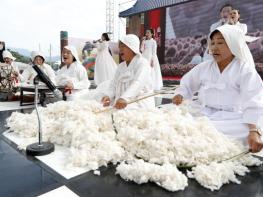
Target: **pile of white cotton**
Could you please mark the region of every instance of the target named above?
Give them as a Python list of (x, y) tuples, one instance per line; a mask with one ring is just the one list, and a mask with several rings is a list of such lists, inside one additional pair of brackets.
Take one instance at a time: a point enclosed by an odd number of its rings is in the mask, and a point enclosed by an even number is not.
[(146, 183), (149, 181), (154, 182), (158, 185), (170, 191), (174, 191), (183, 190), (188, 186), (187, 178), (183, 173), (178, 170), (176, 166), (169, 164), (158, 165), (145, 162), (142, 160), (136, 160), (130, 164), (125, 164), (127, 163), (123, 162), (116, 168), (116, 174), (118, 174), (124, 179), (128, 181), (129, 180), (133, 181), (139, 184)]
[[(117, 138), (122, 144), (126, 152), (135, 157), (140, 158), (152, 164), (158, 164), (162, 165), (171, 164), (175, 166), (197, 166), (193, 168), (192, 177), (196, 179), (201, 185), (212, 190), (219, 189), (222, 185), (230, 182), (239, 183), (235, 175), (236, 174), (244, 176), (248, 170), (247, 166), (261, 165), (263, 163), (258, 159), (248, 155), (234, 162), (219, 162), (225, 159), (229, 158), (242, 152), (247, 149), (241, 143), (230, 139), (217, 131), (207, 118), (203, 117), (195, 118), (189, 114), (186, 107), (180, 108), (176, 106), (168, 109), (136, 110), (123, 110), (114, 114), (114, 124), (118, 132)], [(122, 177), (128, 180), (133, 180), (138, 183), (143, 177), (143, 180), (152, 180), (150, 176), (159, 176), (145, 171), (141, 161), (140, 166), (136, 163), (138, 172), (137, 174), (132, 170), (137, 168), (126, 164), (121, 164), (122, 168), (121, 172), (118, 172)]]
[(207, 165), (200, 164), (192, 169), (192, 172), (188, 172), (188, 177), (190, 178), (194, 178), (203, 186), (211, 190), (211, 191), (218, 190), (220, 189), (223, 184), (226, 184), (231, 182), (239, 184), (242, 183), (237, 179), (236, 174), (240, 176), (244, 176), (249, 171), (247, 167), (238, 162), (224, 162), (220, 163), (212, 162), (211, 164)]
[(177, 165), (184, 165), (186, 164), (191, 166), (201, 164), (208, 164), (214, 161), (225, 159), (244, 151), (244, 148), (241, 143), (233, 141), (217, 131), (207, 118), (203, 117), (197, 118), (192, 117), (189, 113), (185, 113), (177, 107), (169, 109), (135, 110), (122, 110), (114, 114), (114, 124), (118, 130), (117, 138), (122, 144), (126, 151), (151, 163), (163, 164), (164, 163), (169, 163)]
[[(65, 162), (70, 165), (79, 166), (85, 166), (89, 169), (95, 170), (101, 166), (105, 166), (110, 162), (115, 163), (121, 160), (124, 154), (124, 151), (119, 142), (115, 140), (116, 133), (113, 129), (111, 117), (108, 113), (98, 113), (100, 114), (93, 113), (102, 109), (101, 104), (95, 101), (78, 101), (76, 102), (72, 101), (66, 102), (62, 101), (50, 105), (46, 108), (40, 108), (40, 114), (42, 121), (43, 129), (43, 139), (50, 142), (70, 148), (72, 154), (68, 157), (69, 161)], [(7, 121), (7, 126), (17, 134), (22, 137), (37, 137), (38, 126), (35, 110), (31, 114), (13, 113)], [(18, 145), (24, 147), (26, 145)]]
[[(43, 139), (54, 143), (63, 146), (70, 148), (71, 155), (68, 156), (68, 166), (84, 166), (90, 170), (96, 170), (101, 166), (106, 166), (110, 163), (121, 163), (117, 168), (117, 173), (126, 180), (132, 180), (139, 184), (151, 181), (170, 191), (183, 190), (187, 185), (187, 177), (178, 170), (176, 166), (193, 166), (192, 171), (187, 173), (189, 176), (196, 179), (201, 185), (212, 190), (217, 190), (224, 184), (231, 182), (240, 183), (236, 177), (236, 175), (244, 176), (249, 169), (245, 166), (262, 165), (261, 161), (248, 155), (238, 160), (225, 162), (219, 162), (225, 159), (229, 158), (242, 152), (246, 149), (241, 142), (233, 141), (217, 131), (210, 121), (204, 117), (193, 117), (188, 111), (187, 104), (180, 107), (174, 106), (167, 108), (146, 110), (142, 109), (120, 110), (111, 112), (95, 113), (103, 108), (101, 104), (95, 101), (79, 101), (59, 102), (48, 105), (48, 108), (40, 108), (40, 112), (43, 128)], [(24, 138), (37, 138), (37, 118), (34, 110), (31, 114), (13, 113), (6, 123), (14, 133)]]

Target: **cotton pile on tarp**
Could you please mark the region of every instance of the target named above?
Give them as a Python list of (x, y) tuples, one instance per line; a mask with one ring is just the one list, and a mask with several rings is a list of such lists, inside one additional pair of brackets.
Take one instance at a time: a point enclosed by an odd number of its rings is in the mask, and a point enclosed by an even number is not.
[[(170, 191), (182, 190), (188, 185), (186, 175), (180, 172), (177, 167), (192, 167), (192, 170), (188, 172), (188, 176), (197, 180), (201, 185), (212, 190), (217, 190), (224, 184), (231, 182), (240, 183), (237, 179), (235, 175), (243, 175), (250, 170), (245, 166), (258, 165), (262, 164), (259, 160), (248, 155), (238, 160), (222, 162), (221, 161), (243, 152), (247, 148), (241, 143), (230, 139), (217, 131), (207, 118), (203, 117), (192, 117), (190, 109), (185, 105), (179, 106), (172, 106), (169, 108), (145, 110), (145, 109), (112, 111), (100, 113), (95, 113), (103, 108), (101, 104), (95, 101), (63, 101), (48, 105), (48, 108), (40, 108), (40, 114), (42, 119), (43, 131), (43, 139), (50, 142), (70, 148), (72, 154), (68, 156), (68, 165), (79, 166), (84, 166), (91, 170), (95, 170), (110, 163), (119, 164), (116, 169), (116, 173), (126, 180), (132, 180), (139, 184), (151, 181), (164, 188)], [(31, 114), (25, 114), (14, 112), (7, 121), (7, 126), (19, 136), (30, 139), (36, 140), (38, 127), (36, 114), (34, 110)], [(23, 149), (28, 143), (26, 144), (17, 144)], [(215, 171), (219, 173), (211, 173)]]

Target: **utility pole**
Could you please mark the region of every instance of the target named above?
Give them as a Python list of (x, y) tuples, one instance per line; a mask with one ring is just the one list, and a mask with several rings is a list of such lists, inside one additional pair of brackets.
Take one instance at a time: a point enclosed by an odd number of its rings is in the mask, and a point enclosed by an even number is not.
[(52, 47), (50, 43), (49, 54), (50, 52), (49, 57), (49, 61), (51, 66), (52, 66), (51, 59), (52, 55), (50, 54), (52, 54), (51, 49), (52, 51)]
[(108, 36), (112, 39), (110, 40), (114, 40), (114, 0), (106, 0), (106, 32), (110, 35)]
[(62, 54), (61, 56), (63, 48), (68, 45), (68, 32), (66, 31), (60, 31), (60, 55), (61, 59), (60, 57), (61, 63), (60, 68), (64, 65), (62, 59)]

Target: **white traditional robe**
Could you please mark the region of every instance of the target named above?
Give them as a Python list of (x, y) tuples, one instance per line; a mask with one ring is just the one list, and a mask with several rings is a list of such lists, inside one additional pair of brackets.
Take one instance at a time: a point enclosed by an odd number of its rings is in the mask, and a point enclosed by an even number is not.
[(247, 63), (236, 58), (234, 58), (232, 62), (220, 73), (217, 63), (213, 60), (204, 62), (195, 67), (182, 78), (180, 86), (175, 92), (175, 95), (180, 94), (186, 99), (191, 99), (196, 92), (198, 92), (198, 101), (202, 107), (202, 113), (208, 117), (214, 124), (218, 131), (235, 138), (245, 140), (248, 134), (249, 129), (247, 124), (258, 124), (263, 114), (263, 83), (254, 66)]
[(153, 82), (153, 86), (154, 90), (160, 90), (163, 86), (162, 76), (161, 73), (160, 66), (157, 55), (157, 44), (155, 40), (151, 38), (152, 39), (146, 40), (145, 39), (142, 43), (141, 49), (143, 57), (144, 57), (148, 60), (152, 67), (151, 72), (151, 74)]
[[(33, 84), (33, 81), (34, 79), (37, 75), (36, 71), (35, 71), (31, 65), (29, 65), (23, 72), (20, 76), (20, 78), (21, 82)], [(51, 67), (51, 66), (45, 63), (42, 65), (38, 67), (50, 78), (50, 80), (54, 83), (56, 82), (55, 77), (55, 72)]]
[(17, 64), (15, 63), (17, 62), (12, 62), (11, 65), (15, 72), (19, 73), (19, 69)]
[(236, 26), (245, 36), (247, 33), (247, 25), (243, 23), (240, 23), (239, 21), (233, 26)]
[(73, 99), (74, 94), (78, 92), (83, 89), (88, 89), (90, 85), (90, 82), (89, 82), (86, 69), (77, 61), (75, 61), (68, 67), (67, 65), (63, 66), (60, 70), (57, 71), (56, 81), (58, 86), (63, 86), (68, 85), (66, 84), (70, 82), (73, 84), (74, 88), (71, 93), (67, 93), (66, 95), (68, 99), (69, 100)]
[[(151, 69), (147, 60), (140, 55), (136, 55), (132, 60), (128, 66), (127, 66), (126, 62), (122, 62), (118, 67), (113, 80), (112, 80), (108, 89), (103, 93), (105, 96), (109, 96), (114, 105), (119, 98), (122, 98), (129, 102), (130, 101), (140, 98), (153, 92), (151, 76), (149, 74)], [(151, 97), (144, 100), (131, 104), (126, 107), (130, 108), (151, 108), (155, 107), (154, 100), (155, 98)]]
[(97, 46), (96, 44), (98, 51), (97, 56), (95, 61), (94, 74), (94, 80), (96, 85), (98, 85), (103, 82), (109, 80), (113, 79), (114, 76), (117, 68), (117, 66), (114, 60), (110, 54), (109, 51), (109, 43), (108, 41), (104, 41), (101, 43), (97, 43)]

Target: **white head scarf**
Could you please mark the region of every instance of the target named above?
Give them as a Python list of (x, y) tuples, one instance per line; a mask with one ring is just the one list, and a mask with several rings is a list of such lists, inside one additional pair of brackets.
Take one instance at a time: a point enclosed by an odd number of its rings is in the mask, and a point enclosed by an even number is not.
[(255, 67), (255, 63), (254, 62), (253, 57), (247, 44), (246, 41), (245, 35), (238, 30), (235, 26), (226, 24), (217, 28), (212, 32), (211, 31), (209, 38), (211, 44), (211, 39), (210, 37), (212, 33), (217, 30), (221, 33), (225, 40), (230, 50), (235, 57), (241, 60), (250, 63), (248, 64)]
[[(71, 51), (71, 52), (73, 56), (76, 60), (78, 62), (80, 62), (77, 51), (75, 47), (71, 45), (67, 45), (69, 46), (65, 46), (64, 48), (70, 51)], [(64, 62), (63, 55), (62, 57), (62, 61)]]
[(45, 57), (43, 53), (44, 52), (38, 51), (32, 51), (31, 54), (31, 60), (34, 61), (37, 56), (39, 56), (43, 58), (45, 63)]
[(139, 39), (136, 35), (132, 34), (128, 34), (126, 35), (120, 39), (120, 41), (133, 51), (136, 54), (140, 54), (138, 55), (142, 54), (140, 52), (140, 43)]
[(16, 58), (12, 56), (14, 55), (10, 54), (12, 53), (7, 50), (4, 50), (2, 54), (3, 58), (9, 58), (13, 60), (13, 62)]

